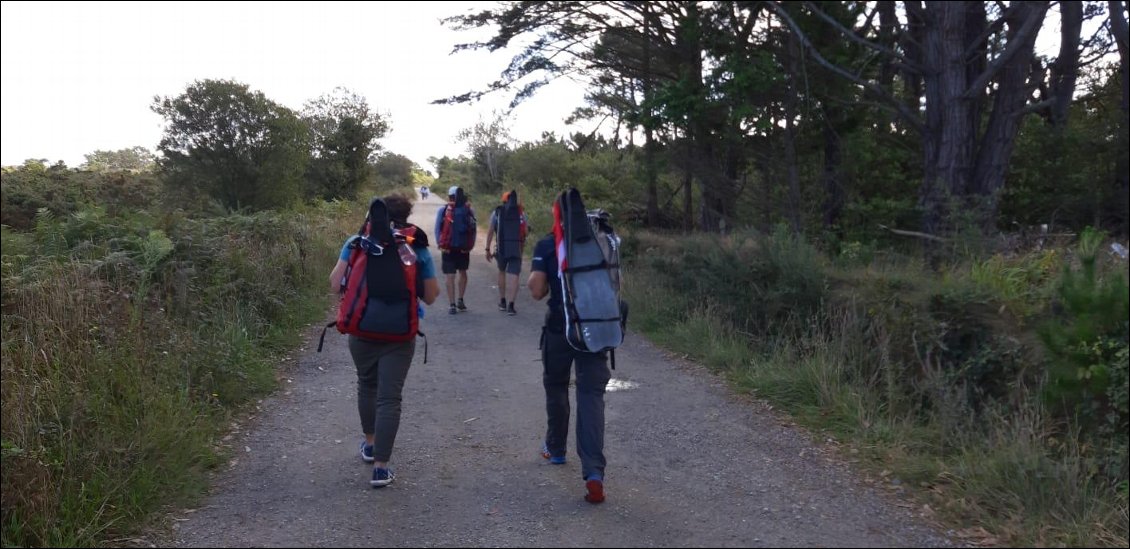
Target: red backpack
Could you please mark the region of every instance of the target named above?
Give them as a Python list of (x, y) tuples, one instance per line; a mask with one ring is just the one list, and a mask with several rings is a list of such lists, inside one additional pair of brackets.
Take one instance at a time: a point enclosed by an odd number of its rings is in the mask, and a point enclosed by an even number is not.
[(469, 251), (474, 248), (476, 241), (476, 222), (468, 202), (461, 188), (457, 193), (454, 204), (446, 205), (438, 242), (440, 249), (456, 251)]
[[(390, 225), (385, 204), (377, 198), (371, 205), (367, 222), (357, 236), (350, 241), (348, 265), (341, 284), (339, 310), (335, 321), (327, 325), (322, 334), (318, 348), (319, 353), (323, 346), (326, 329), (336, 326), (340, 333), (379, 342), (405, 342), (424, 335), (418, 328), (416, 265), (414, 260), (406, 264), (401, 259), (398, 247), (403, 245), (410, 246), (415, 238), (416, 227), (410, 226), (394, 232)], [(427, 351), (425, 338), (425, 363)]]

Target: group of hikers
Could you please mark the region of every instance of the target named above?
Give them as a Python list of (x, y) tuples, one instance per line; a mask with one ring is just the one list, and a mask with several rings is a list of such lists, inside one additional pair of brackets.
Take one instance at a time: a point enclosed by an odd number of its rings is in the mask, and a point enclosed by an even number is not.
[[(611, 375), (608, 356), (622, 340), (627, 308), (619, 296), (618, 241), (603, 211), (586, 211), (575, 188), (561, 193), (553, 204), (554, 226), (534, 247), (527, 287), (535, 301), (550, 297), (540, 340), (548, 428), (537, 452), (551, 464), (565, 465), (570, 411), (568, 388), (574, 364), (576, 368), (576, 448), (588, 503), (604, 502), (604, 394)], [(342, 296), (334, 326), (348, 336), (348, 346), (357, 370), (358, 408), (364, 440), (360, 444), (360, 459), (374, 465), (370, 485), (380, 489), (396, 479), (389, 464), (400, 420), (403, 388), (415, 351), (424, 304), (433, 305), (440, 293), (428, 236), (421, 228), (408, 222), (414, 202), (403, 195), (372, 199), (363, 226), (346, 241), (330, 277), (331, 288)], [(446, 204), (437, 211), (434, 232), (449, 301), (449, 315), (466, 311), (467, 270), (477, 235), (476, 215), (462, 187), (451, 186)], [(523, 252), (529, 225), (516, 191), (509, 191), (491, 213), (485, 256), (498, 267), (499, 310), (514, 316)]]
[[(474, 210), (462, 188), (453, 185), (448, 191), (448, 203), (437, 211), (434, 234), (439, 235), (439, 247), (441, 251), (441, 270), (444, 275), (449, 303), (449, 315), (467, 311), (464, 299), (468, 282), (467, 272), (470, 262), (470, 255), (477, 239), (477, 223)], [(528, 230), (528, 219), (517, 200), (517, 193), (509, 191), (502, 195), (501, 204), (492, 211), (486, 242), (485, 254), (487, 261), (496, 261), (498, 269), (499, 309), (512, 316), (517, 314), (515, 307), (523, 251)], [(497, 234), (497, 244), (491, 251)]]

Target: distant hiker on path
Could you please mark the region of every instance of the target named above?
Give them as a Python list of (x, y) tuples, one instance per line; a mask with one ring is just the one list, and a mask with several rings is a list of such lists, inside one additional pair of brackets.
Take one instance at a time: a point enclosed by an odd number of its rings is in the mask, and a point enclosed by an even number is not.
[[(515, 302), (519, 285), (518, 281), (521, 270), (522, 253), (528, 232), (528, 220), (518, 199), (517, 192), (512, 190), (502, 194), (502, 203), (493, 210), (487, 235), (485, 255), (488, 262), (496, 258), (498, 268), (499, 310), (506, 312), (511, 316), (516, 315)], [(496, 233), (498, 237), (498, 243), (494, 252), (491, 248)]]
[[(457, 186), (451, 186), (448, 192), (448, 204), (438, 210), (435, 224), (435, 228), (441, 252), (441, 269), (445, 276), (447, 295), (450, 303), (449, 314), (453, 315), (467, 310), (464, 297), (468, 283), (467, 272), (470, 260), (470, 252), (474, 246), (477, 234), (477, 226), (474, 212), (463, 190)], [(455, 277), (457, 271), (459, 276), (457, 296)]]

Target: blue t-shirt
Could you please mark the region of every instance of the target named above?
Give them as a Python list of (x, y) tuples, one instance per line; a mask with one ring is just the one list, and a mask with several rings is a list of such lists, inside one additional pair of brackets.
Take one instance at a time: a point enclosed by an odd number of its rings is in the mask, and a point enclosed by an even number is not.
[(549, 311), (546, 320), (546, 327), (557, 332), (563, 331), (565, 327), (565, 318), (563, 308), (563, 300), (562, 289), (558, 273), (558, 266), (554, 238), (553, 234), (548, 234), (536, 243), (530, 270), (545, 273), (550, 292), (548, 304)]
[[(426, 246), (413, 245), (413, 250), (417, 256), (417, 276), (422, 280), (426, 280), (435, 278), (435, 271), (434, 262), (430, 253)], [(344, 244), (339, 257), (340, 261), (348, 261), (350, 252), (349, 247), (353, 240), (359, 237), (353, 234)]]
[[(416, 265), (417, 269), (416, 273), (417, 279), (421, 287), (424, 280), (435, 279), (435, 269), (434, 262), (427, 247), (427, 241), (426, 234), (417, 227), (418, 233), (424, 237), (417, 239), (413, 246), (413, 250), (416, 254), (417, 258)], [(340, 261), (348, 261), (350, 253), (350, 245), (359, 235), (352, 235), (344, 244), (339, 257)], [(425, 310), (422, 303), (418, 301), (417, 308), (418, 318), (422, 320), (425, 316)]]

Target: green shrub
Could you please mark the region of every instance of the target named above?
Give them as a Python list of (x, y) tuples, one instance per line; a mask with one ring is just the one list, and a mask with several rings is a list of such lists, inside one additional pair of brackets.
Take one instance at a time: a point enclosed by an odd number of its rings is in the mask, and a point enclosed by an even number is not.
[(294, 346), (298, 329), (324, 314), (327, 301), (325, 278), (346, 235), (357, 227), (351, 204), (327, 203), (289, 211), (192, 219), (176, 213), (157, 218), (139, 213), (118, 217), (96, 207), (60, 214), (43, 208), (29, 233), (3, 227), (2, 404), (2, 530), (4, 546), (91, 545), (126, 533), (156, 507), (200, 493), (204, 469), (218, 463), (214, 439), (232, 408), (273, 386), (277, 366), (272, 354)]
[(1130, 332), (1130, 296), (1124, 264), (1105, 270), (1099, 265), (1099, 250), (1104, 238), (1102, 233), (1089, 229), (1081, 234), (1077, 252), (1078, 265), (1065, 267), (1058, 288), (1056, 314), (1053, 319), (1043, 325), (1040, 332), (1050, 358), (1048, 368), (1049, 378), (1045, 394), (1054, 403), (1061, 403), (1077, 414), (1084, 427), (1097, 433), (1105, 446), (1108, 442), (1113, 450), (1101, 467), (1115, 482), (1125, 482), (1127, 478), (1127, 433), (1130, 428), (1130, 411), (1127, 406), (1128, 339)]
[(750, 232), (741, 232), (725, 237), (714, 235), (699, 235), (680, 240), (678, 246), (665, 252), (643, 254), (640, 259), (671, 288), (675, 288), (693, 302), (713, 305), (716, 311), (742, 331), (755, 334), (770, 334), (801, 330), (803, 323), (817, 311), (824, 299), (827, 286), (824, 266), (817, 251), (802, 239), (793, 235), (783, 226), (779, 226), (772, 236), (766, 237)]

